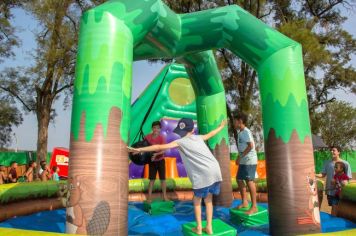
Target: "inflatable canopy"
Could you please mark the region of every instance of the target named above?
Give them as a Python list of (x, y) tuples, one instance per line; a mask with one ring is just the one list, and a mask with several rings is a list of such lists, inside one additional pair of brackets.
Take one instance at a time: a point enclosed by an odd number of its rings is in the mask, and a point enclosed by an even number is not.
[[(275, 235), (300, 234), (320, 231), (319, 214), (313, 190), (316, 186), (310, 186), (310, 179), (315, 179), (312, 147), (301, 48), (299, 44), (266, 25), (236, 5), (179, 15), (170, 10), (161, 0), (134, 1), (130, 0), (111, 0), (84, 13), (81, 21), (74, 91), (71, 132), (69, 178), (72, 184), (71, 193), (71, 206), (67, 210), (67, 215), (84, 220), (79, 226), (68, 220), (67, 233), (93, 234), (91, 232), (104, 232), (108, 235), (127, 235), (128, 165), (127, 145), (129, 140), (132, 64), (134, 60), (161, 58), (174, 58), (185, 66), (195, 92), (198, 127), (200, 132), (204, 134), (215, 128), (226, 116), (226, 105), (224, 87), (211, 49), (227, 48), (255, 69), (258, 74), (262, 109), (267, 165), (270, 223), (271, 233)], [(223, 170), (229, 169), (228, 132), (226, 128), (208, 142)], [(219, 205), (230, 206), (232, 199), (230, 171), (223, 172), (223, 182), (220, 195), (214, 202)], [(93, 218), (96, 212), (101, 212), (101, 218)]]

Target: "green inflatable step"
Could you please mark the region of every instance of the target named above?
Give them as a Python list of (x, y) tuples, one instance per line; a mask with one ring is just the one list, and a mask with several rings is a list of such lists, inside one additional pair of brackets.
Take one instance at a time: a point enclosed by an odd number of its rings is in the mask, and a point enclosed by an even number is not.
[(149, 203), (146, 201), (144, 201), (143, 205), (144, 211), (145, 211), (152, 215), (156, 215), (173, 213), (175, 209), (174, 208), (174, 202), (172, 201), (163, 201), (160, 199), (156, 199)]
[[(211, 235), (222, 236), (236, 236), (237, 233), (236, 229), (222, 221), (218, 219), (213, 219), (212, 223), (213, 229), (213, 234)], [(193, 231), (192, 233), (192, 228), (196, 227), (196, 222), (188, 222), (190, 223), (183, 224), (182, 229), (183, 227), (183, 234), (186, 236), (196, 236), (197, 234), (196, 235)], [(206, 221), (203, 221), (202, 223), (203, 229), (206, 225)], [(209, 235), (204, 232), (203, 231), (202, 235)]]
[(267, 224), (269, 223), (268, 212), (266, 208), (259, 206), (257, 206), (258, 210), (258, 212), (250, 215), (245, 214), (245, 213), (250, 207), (249, 205), (249, 207), (238, 209), (230, 209), (230, 218), (232, 223), (236, 225), (253, 226), (257, 226)]

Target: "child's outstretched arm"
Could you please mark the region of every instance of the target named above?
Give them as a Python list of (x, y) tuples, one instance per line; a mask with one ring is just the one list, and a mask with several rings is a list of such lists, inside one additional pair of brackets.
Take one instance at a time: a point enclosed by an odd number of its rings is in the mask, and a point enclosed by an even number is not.
[(220, 126), (217, 128), (208, 133), (209, 134), (202, 135), (203, 140), (205, 141), (211, 138), (217, 134), (224, 128), (227, 123), (226, 119), (223, 119), (221, 122)]
[(158, 151), (162, 151), (164, 150), (173, 148), (178, 147), (178, 145), (174, 140), (173, 142), (166, 144), (157, 145), (147, 146), (149, 147), (136, 148), (128, 147), (128, 152), (135, 152), (133, 153), (142, 152), (147, 152)]

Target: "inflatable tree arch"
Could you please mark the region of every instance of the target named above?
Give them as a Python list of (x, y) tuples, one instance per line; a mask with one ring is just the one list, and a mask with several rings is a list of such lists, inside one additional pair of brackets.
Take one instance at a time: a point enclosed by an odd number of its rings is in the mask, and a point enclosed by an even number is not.
[[(227, 48), (255, 69), (258, 73), (262, 107), (267, 166), (270, 222), (270, 233), (277, 235), (318, 232), (320, 228), (314, 177), (314, 165), (302, 59), (301, 45), (269, 27), (236, 5), (179, 15), (170, 10), (161, 0), (113, 0), (85, 12), (82, 17), (80, 30), (72, 115), (70, 153), (70, 196), (67, 211), (67, 232), (72, 233), (96, 235), (127, 235), (128, 185), (128, 156), (126, 148), (130, 123), (130, 115), (132, 64), (134, 60), (158, 58), (175, 58), (185, 65), (196, 94), (198, 125), (201, 133), (206, 133), (217, 126), (226, 116), (225, 93), (219, 72), (211, 49)], [(226, 205), (231, 203), (231, 189), (229, 163), (228, 135), (226, 127), (221, 133), (209, 141), (209, 145), (220, 163), (224, 178), (221, 197), (217, 199), (217, 204)]]

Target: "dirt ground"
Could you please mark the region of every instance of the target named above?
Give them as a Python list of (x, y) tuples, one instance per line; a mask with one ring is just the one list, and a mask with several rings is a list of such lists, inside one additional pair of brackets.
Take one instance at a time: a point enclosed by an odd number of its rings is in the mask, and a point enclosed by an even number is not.
[(320, 211), (325, 212), (330, 214), (331, 212), (331, 207), (329, 206), (328, 205), (327, 197), (325, 193), (324, 191), (324, 193), (322, 203), (320, 209)]

